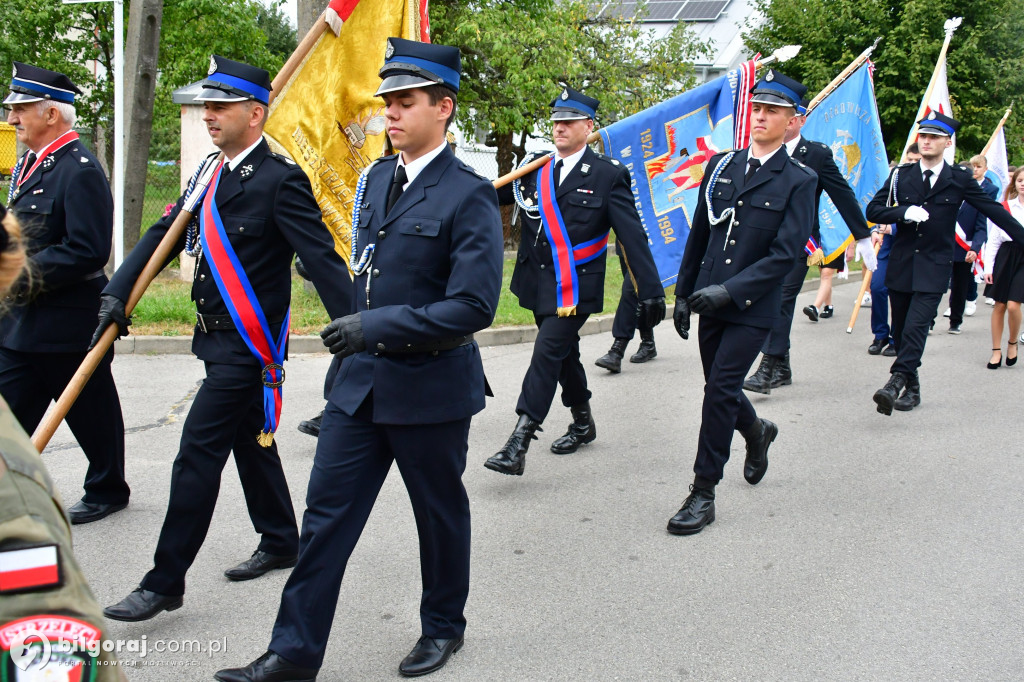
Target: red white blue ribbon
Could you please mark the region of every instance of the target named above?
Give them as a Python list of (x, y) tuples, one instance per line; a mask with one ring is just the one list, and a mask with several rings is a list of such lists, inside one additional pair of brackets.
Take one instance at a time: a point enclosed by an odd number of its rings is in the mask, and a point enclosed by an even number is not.
[(559, 317), (574, 316), (579, 299), (579, 291), (576, 266), (593, 260), (605, 253), (609, 236), (607, 231), (602, 236), (576, 246), (572, 245), (555, 196), (556, 190), (553, 170), (555, 158), (540, 168), (538, 180), (538, 201), (542, 223), (550, 245), (555, 268), (556, 290), (556, 312)]
[(209, 261), (214, 279), (238, 332), (261, 365), (264, 388), (264, 404), (265, 422), (263, 430), (258, 439), (261, 445), (269, 447), (278, 426), (283, 399), (282, 385), (284, 381), (283, 363), (290, 322), (290, 308), (286, 313), (278, 338), (275, 342), (265, 315), (242, 266), (229, 240), (214, 199), (218, 187), (223, 161), (214, 172), (213, 185), (207, 191), (202, 205), (200, 234), (203, 251)]

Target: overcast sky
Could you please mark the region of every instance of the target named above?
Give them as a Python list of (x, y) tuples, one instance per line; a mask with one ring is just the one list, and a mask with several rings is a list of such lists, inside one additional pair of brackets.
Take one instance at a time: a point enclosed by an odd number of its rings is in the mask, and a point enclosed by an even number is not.
[[(295, 27), (297, 23), (296, 14), (296, 0), (285, 0), (281, 8), (284, 13), (290, 20), (293, 27)], [(259, 0), (268, 6), (274, 4), (275, 0)], [(323, 3), (326, 5), (326, 1)]]

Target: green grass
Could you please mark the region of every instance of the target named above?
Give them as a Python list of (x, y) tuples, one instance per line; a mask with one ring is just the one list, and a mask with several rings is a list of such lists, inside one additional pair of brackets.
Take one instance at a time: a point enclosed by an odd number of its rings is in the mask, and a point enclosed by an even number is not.
[[(138, 335), (191, 335), (195, 322), (195, 305), (190, 299), (191, 283), (171, 276), (160, 276), (150, 287), (133, 313), (132, 333)], [(300, 277), (292, 276), (292, 334), (318, 334), (330, 320), (315, 292), (308, 289)], [(504, 264), (503, 284), (494, 326), (533, 325), (533, 314), (519, 306), (517, 298), (508, 290), (515, 259), (507, 259)], [(605, 312), (614, 312), (621, 292), (622, 276), (616, 257), (612, 254), (609, 258), (605, 286)]]

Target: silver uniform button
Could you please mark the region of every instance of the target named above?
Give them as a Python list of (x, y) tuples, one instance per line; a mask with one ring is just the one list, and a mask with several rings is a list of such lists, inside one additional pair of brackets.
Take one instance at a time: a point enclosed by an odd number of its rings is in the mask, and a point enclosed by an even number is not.
[(734, 240), (730, 240), (729, 244), (731, 245), (735, 245), (736, 243), (736, 241)]
[(379, 277), (380, 276), (380, 272), (379, 269), (374, 269), (372, 274), (374, 278), (375, 277)]
[(741, 200), (737, 202), (737, 205), (741, 207), (744, 205), (744, 202)]
[(198, 302), (200, 306), (205, 304), (205, 300), (204, 298), (200, 298)]
[(377, 350), (380, 351), (384, 351), (385, 349), (385, 345), (382, 343), (378, 343), (376, 346)]
[(205, 281), (205, 274), (200, 274), (199, 276), (199, 280), (201, 281)]
[(731, 259), (726, 259), (725, 264), (728, 265), (732, 263)]
[(240, 233), (244, 233), (246, 227), (242, 226), (238, 228)]
[(748, 307), (750, 307), (752, 303), (750, 300), (746, 300), (745, 302), (745, 306)]

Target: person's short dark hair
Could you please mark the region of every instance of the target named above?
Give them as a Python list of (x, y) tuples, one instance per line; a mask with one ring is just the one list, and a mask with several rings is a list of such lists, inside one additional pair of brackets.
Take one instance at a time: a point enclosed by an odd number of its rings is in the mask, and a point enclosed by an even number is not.
[(422, 87), (427, 94), (431, 105), (436, 105), (446, 97), (451, 99), (453, 103), (452, 111), (445, 125), (446, 132), (455, 118), (457, 107), (457, 94), (451, 89), (445, 86), (437, 84), (430, 85)]
[(917, 142), (914, 142), (908, 147), (907, 152), (909, 154), (920, 154), (919, 146)]

